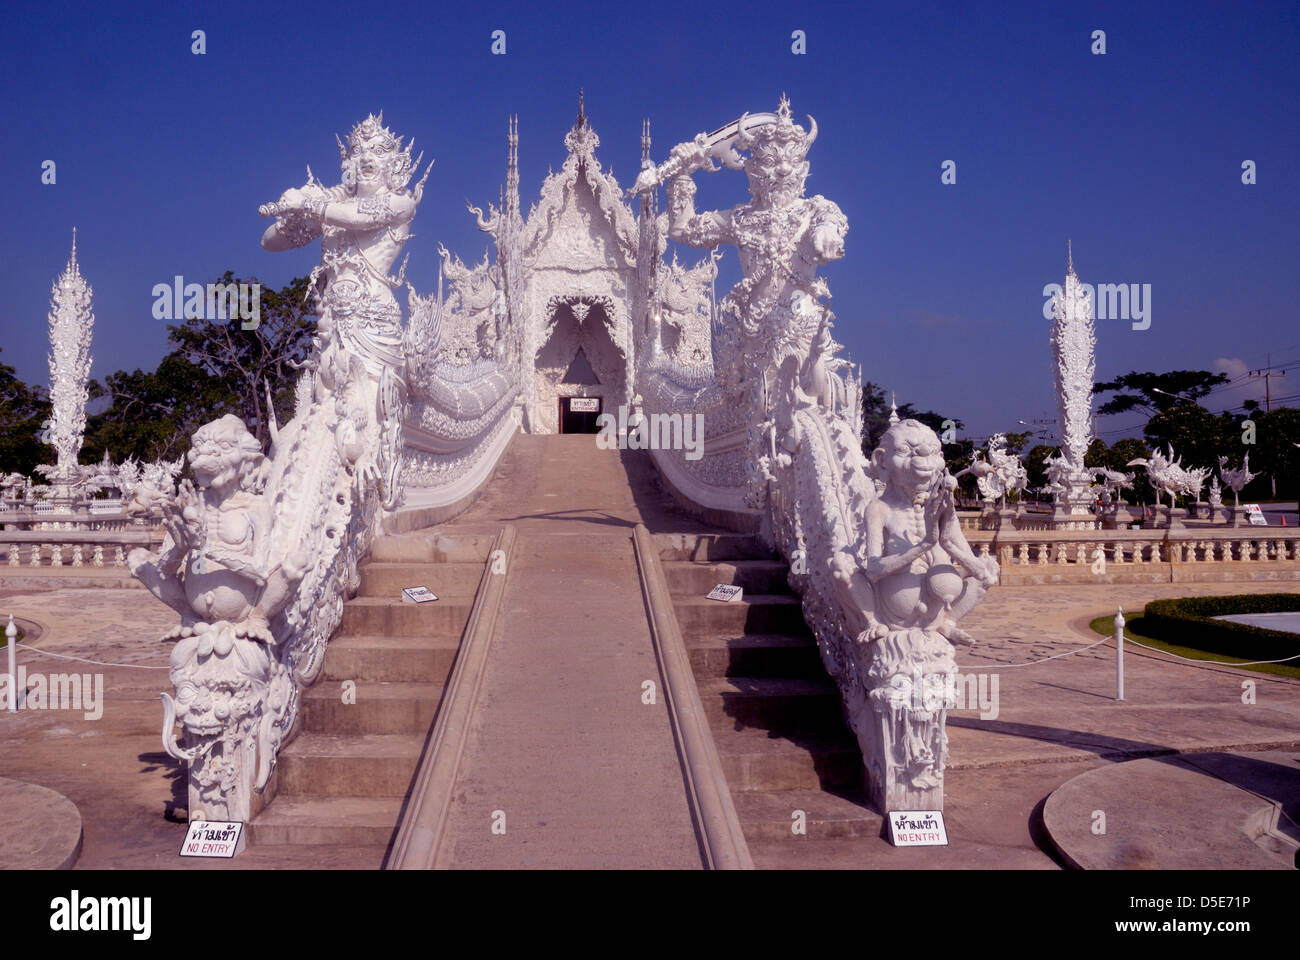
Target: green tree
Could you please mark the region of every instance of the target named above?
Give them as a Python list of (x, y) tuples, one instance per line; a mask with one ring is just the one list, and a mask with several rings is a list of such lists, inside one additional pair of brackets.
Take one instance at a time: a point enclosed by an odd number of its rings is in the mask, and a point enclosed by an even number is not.
[[(306, 298), (310, 280), (304, 276), (278, 291), (260, 291), (260, 321), (256, 328), (244, 331), (240, 318), (213, 322), (193, 317), (168, 328), (172, 349), (153, 371), (119, 371), (91, 384), (91, 398), (108, 400), (103, 410), (88, 419), (85, 455), (96, 461), (106, 450), (118, 463), (130, 455), (142, 460), (173, 459), (188, 451), (192, 433), (205, 423), (229, 413), (240, 417), (266, 446), (270, 436), (266, 398), (269, 385), (277, 421), (284, 424), (293, 414), (298, 371), (291, 364), (303, 362), (310, 351), (316, 316)], [(219, 283), (257, 282), (240, 280), (227, 271)]]
[(1132, 371), (1112, 381), (1094, 384), (1094, 396), (1111, 391), (1116, 395), (1099, 407), (1097, 412), (1102, 415), (1117, 414), (1139, 408), (1153, 415), (1186, 400), (1194, 401), (1206, 396), (1215, 385), (1228, 382), (1228, 376), (1207, 371), (1188, 371), (1181, 370), (1162, 373)]
[[(233, 410), (266, 447), (269, 441), (269, 418), (266, 406), (266, 384), (270, 384), (277, 419), (282, 423), (292, 415), (297, 372), (291, 364), (301, 363), (309, 355), (315, 324), (314, 307), (307, 301), (310, 279), (301, 276), (279, 291), (262, 290), (260, 297), (260, 321), (254, 329), (246, 330), (238, 317), (223, 322), (192, 318), (169, 328), (169, 338), (176, 348), (175, 353), (194, 367), (222, 382), (233, 398)], [(257, 283), (237, 278), (228, 270), (218, 283)]]
[(51, 408), (44, 386), (30, 386), (17, 377), (15, 367), (0, 363), (0, 473), (18, 472), (30, 476), (38, 464), (53, 462), (54, 452), (53, 447), (41, 441), (39, 435), (46, 421), (51, 415)]
[(1255, 412), (1252, 418), (1256, 426), (1254, 446), (1241, 446), (1242, 432), (1239, 420), (1234, 424), (1232, 438), (1240, 452), (1230, 456), (1233, 465), (1238, 464), (1246, 450), (1250, 451), (1251, 469), (1261, 473), (1243, 492), (1243, 497), (1249, 495), (1253, 500), (1273, 496), (1273, 484), (1275, 480), (1277, 496), (1284, 499), (1296, 498), (1300, 493), (1300, 449), (1294, 445), (1300, 442), (1300, 409), (1283, 407), (1267, 412)]

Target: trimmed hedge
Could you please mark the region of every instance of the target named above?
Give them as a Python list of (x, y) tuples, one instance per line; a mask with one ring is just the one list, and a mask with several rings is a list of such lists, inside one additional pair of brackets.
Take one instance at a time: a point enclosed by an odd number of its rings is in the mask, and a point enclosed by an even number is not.
[(1219, 653), (1248, 660), (1273, 660), (1300, 655), (1300, 635), (1212, 618), (1217, 616), (1256, 613), (1300, 611), (1300, 593), (1281, 593), (1183, 598), (1151, 601), (1146, 605), (1143, 620), (1143, 633), (1168, 643)]

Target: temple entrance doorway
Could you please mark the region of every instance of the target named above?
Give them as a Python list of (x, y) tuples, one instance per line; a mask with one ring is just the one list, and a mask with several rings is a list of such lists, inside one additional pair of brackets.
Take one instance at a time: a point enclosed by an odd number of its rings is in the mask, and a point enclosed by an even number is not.
[(558, 397), (559, 409), (558, 421), (560, 434), (581, 433), (593, 434), (599, 432), (598, 421), (601, 410), (602, 402), (600, 397)]

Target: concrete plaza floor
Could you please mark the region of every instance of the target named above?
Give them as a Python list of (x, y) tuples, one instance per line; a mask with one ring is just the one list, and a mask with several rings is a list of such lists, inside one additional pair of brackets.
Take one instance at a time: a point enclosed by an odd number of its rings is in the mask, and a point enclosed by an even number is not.
[[(1278, 583), (996, 587), (964, 624), (978, 643), (957, 649), (963, 671), (997, 678), (996, 717), (972, 704), (949, 715), (950, 761), (945, 807), (954, 843), (970, 845), (963, 866), (1052, 868), (1056, 863), (1035, 838), (1037, 815), (1048, 794), (1078, 774), (1123, 761), (1178, 752), (1300, 750), (1300, 681), (1212, 665), (1193, 665), (1133, 647), (1126, 648), (1126, 700), (1116, 702), (1114, 648), (1109, 644), (1029, 667), (1020, 664), (1088, 646), (1097, 640), (1087, 623), (1122, 606), (1126, 612), (1139, 612), (1146, 601), (1160, 597), (1277, 591)], [(377, 867), (372, 856), (337, 847), (251, 847), (234, 862), (183, 860), (177, 855), (184, 832), (184, 768), (162, 752), (160, 692), (171, 689), (165, 669), (169, 648), (157, 639), (176, 619), (170, 611), (144, 591), (91, 588), (39, 590), (7, 587), (0, 574), (0, 615), (10, 612), (41, 627), (33, 643), (40, 650), (122, 665), (101, 666), (57, 660), (20, 648), (18, 661), (30, 671), (103, 673), (103, 716), (88, 720), (84, 710), (47, 709), (0, 713), (0, 777), (35, 783), (59, 792), (76, 804), (85, 826), (79, 868)], [(901, 849), (883, 856), (878, 865), (909, 866)], [(1253, 702), (1243, 702), (1243, 681), (1253, 684)]]

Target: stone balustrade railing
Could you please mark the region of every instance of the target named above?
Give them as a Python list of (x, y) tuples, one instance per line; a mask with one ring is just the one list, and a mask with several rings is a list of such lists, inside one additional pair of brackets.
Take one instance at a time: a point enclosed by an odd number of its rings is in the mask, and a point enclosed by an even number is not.
[(978, 556), (995, 555), (1001, 567), (1000, 583), (1004, 585), (1105, 582), (1163, 582), (1257, 580), (1300, 580), (1300, 529), (1256, 528), (1115, 530), (1109, 531), (1044, 531), (1024, 530), (972, 531), (966, 536)]
[(0, 530), (0, 581), (4, 578), (4, 568), (26, 567), (31, 568), (106, 566), (125, 567), (127, 554), (136, 547), (154, 548), (161, 541), (163, 532), (140, 528), (128, 530)]
[(35, 509), (9, 510), (0, 512), (0, 528), (7, 530), (98, 530), (102, 531), (137, 530), (160, 527), (159, 517), (128, 516), (121, 513), (120, 507), (114, 506), (111, 510), (104, 508), (92, 508), (89, 513), (69, 513)]

